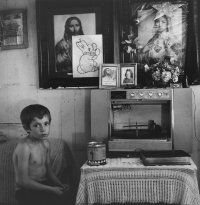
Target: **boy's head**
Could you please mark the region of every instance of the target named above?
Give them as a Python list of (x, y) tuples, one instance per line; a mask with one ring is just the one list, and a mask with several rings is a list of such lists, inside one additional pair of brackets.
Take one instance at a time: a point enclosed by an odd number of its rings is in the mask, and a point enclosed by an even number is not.
[(30, 128), (30, 126), (31, 122), (35, 120), (35, 118), (42, 119), (43, 117), (47, 117), (49, 120), (49, 124), (51, 121), (51, 116), (50, 112), (48, 108), (42, 105), (38, 104), (34, 104), (30, 105), (26, 107), (21, 111), (20, 118), (23, 126), (25, 130), (29, 130)]

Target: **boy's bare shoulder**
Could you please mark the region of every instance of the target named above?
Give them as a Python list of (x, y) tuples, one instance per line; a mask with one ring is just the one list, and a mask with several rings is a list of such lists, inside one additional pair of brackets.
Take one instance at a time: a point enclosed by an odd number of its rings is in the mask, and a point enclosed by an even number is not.
[(18, 145), (24, 145), (29, 144), (29, 140), (25, 137), (26, 138), (23, 138), (18, 141)]
[(18, 142), (15, 150), (23, 150), (21, 149), (25, 150), (29, 149), (29, 140), (26, 138), (22, 138), (24, 139), (20, 139)]
[(14, 150), (13, 155), (13, 162), (15, 162), (19, 156), (21, 159), (22, 160), (23, 160), (28, 157), (29, 157), (30, 151), (28, 144), (27, 145), (26, 140), (22, 139), (22, 140), (20, 139)]

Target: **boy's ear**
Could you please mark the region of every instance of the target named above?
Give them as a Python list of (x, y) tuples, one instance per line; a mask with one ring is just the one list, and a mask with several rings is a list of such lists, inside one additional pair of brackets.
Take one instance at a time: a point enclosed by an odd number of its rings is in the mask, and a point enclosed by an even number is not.
[(24, 123), (23, 126), (24, 130), (28, 133), (30, 133), (30, 128), (28, 128)]

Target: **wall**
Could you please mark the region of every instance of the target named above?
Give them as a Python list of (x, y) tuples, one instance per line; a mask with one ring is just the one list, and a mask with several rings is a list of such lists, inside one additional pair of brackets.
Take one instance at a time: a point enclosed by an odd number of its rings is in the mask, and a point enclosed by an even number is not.
[[(81, 166), (86, 159), (86, 147), (87, 143), (90, 139), (90, 89), (75, 89), (43, 90), (38, 88), (38, 65), (37, 46), (36, 21), (35, 0), (0, 0), (0, 10), (9, 9), (26, 8), (28, 12), (28, 31), (29, 47), (26, 49), (20, 49), (4, 51), (0, 51), (0, 126), (0, 130), (12, 137), (19, 136), (24, 136), (24, 132), (21, 126), (19, 118), (19, 113), (23, 107), (31, 103), (41, 103), (47, 106), (51, 111), (53, 120), (51, 130), (51, 136), (54, 137), (62, 138), (68, 142), (71, 149), (72, 150), (77, 163), (77, 169)], [(200, 170), (200, 158), (199, 160), (200, 144), (200, 86), (192, 86), (193, 94), (193, 101), (194, 125), (195, 135), (193, 139), (193, 146), (192, 157)], [(17, 131), (17, 135), (13, 130), (14, 127)]]

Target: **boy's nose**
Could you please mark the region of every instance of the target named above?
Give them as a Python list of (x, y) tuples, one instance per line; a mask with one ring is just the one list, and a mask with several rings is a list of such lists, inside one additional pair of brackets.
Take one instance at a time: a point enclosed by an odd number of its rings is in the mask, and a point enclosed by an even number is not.
[(41, 126), (40, 129), (41, 132), (44, 132), (45, 131), (45, 127), (43, 126)]

